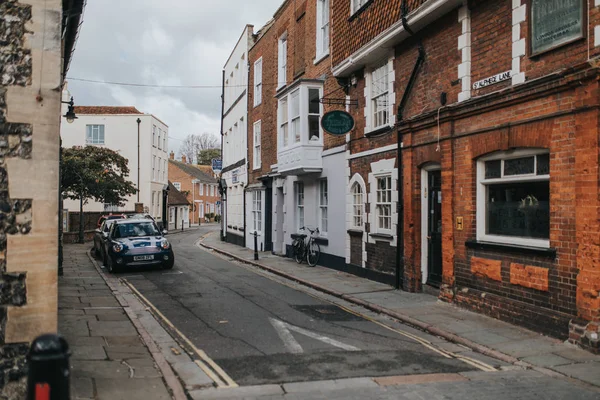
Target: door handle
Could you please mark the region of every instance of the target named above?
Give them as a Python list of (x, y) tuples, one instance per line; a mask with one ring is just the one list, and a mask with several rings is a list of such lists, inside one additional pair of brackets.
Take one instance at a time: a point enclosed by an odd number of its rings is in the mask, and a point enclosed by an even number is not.
[(431, 236), (427, 236), (427, 239), (430, 240), (431, 240)]

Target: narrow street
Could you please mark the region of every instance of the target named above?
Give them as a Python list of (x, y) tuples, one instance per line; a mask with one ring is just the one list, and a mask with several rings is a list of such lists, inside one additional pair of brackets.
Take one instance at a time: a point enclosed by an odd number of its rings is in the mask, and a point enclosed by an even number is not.
[[(353, 377), (465, 372), (474, 369), (471, 365), (444, 357), (414, 341), (328, 303), (273, 281), (199, 248), (195, 244), (202, 231), (172, 235), (168, 238), (174, 246), (177, 266), (171, 271), (149, 270), (122, 273), (121, 277), (127, 280), (197, 347), (203, 350), (240, 385), (248, 385), (347, 378)], [(305, 264), (298, 268), (308, 268)]]
[[(451, 398), (463, 398), (465, 393), (486, 391), (484, 398), (564, 398), (569, 392), (574, 398), (593, 399), (597, 394), (594, 390), (571, 381), (556, 379), (534, 371), (526, 371), (483, 356), (486, 363), (474, 364), (455, 358), (448, 358), (435, 349), (451, 349), (455, 345), (440, 339), (431, 346), (419, 343), (419, 337), (432, 337), (391, 320), (384, 324), (327, 302), (325, 295), (319, 298), (267, 277), (247, 267), (202, 249), (196, 245), (199, 238), (217, 227), (211, 226), (169, 235), (176, 255), (175, 269), (169, 271), (150, 269), (123, 272), (117, 276), (138, 291), (155, 313), (164, 316), (162, 323), (169, 330), (183, 336), (215, 362), (240, 389), (200, 390), (197, 398), (233, 398), (238, 396), (226, 390), (242, 390), (243, 397), (261, 398), (269, 393), (276, 398), (287, 397), (296, 389), (298, 398), (397, 398), (405, 395), (409, 398), (430, 398), (445, 395)], [(338, 382), (335, 392), (320, 385), (318, 381)], [(275, 395), (268, 391), (273, 387), (283, 384), (285, 394)], [(250, 386), (260, 391), (246, 393)], [(390, 377), (379, 381), (369, 378)], [(308, 268), (304, 263), (297, 268)]]

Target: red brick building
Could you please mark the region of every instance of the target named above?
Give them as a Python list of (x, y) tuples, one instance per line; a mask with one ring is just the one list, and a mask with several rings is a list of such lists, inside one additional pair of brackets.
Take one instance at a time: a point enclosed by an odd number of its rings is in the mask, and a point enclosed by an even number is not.
[(321, 264), (342, 268), (345, 266), (345, 207), (329, 207), (345, 203), (345, 138), (338, 138), (324, 134), (319, 122), (327, 107), (322, 100), (333, 97), (344, 98), (344, 93), (331, 73), (329, 0), (315, 0), (301, 1), (285, 0), (271, 20), (255, 34), (254, 43), (248, 53), (249, 70), (248, 101), (248, 185), (245, 190), (246, 246), (253, 248), (253, 233), (258, 234), (258, 248), (289, 255), (293, 236), (305, 226), (312, 229), (319, 228), (318, 241), (321, 246)]
[(172, 185), (184, 195), (191, 206), (189, 208), (189, 225), (197, 225), (199, 221), (204, 222), (207, 214), (213, 214), (220, 215), (220, 203), (221, 199), (218, 189), (218, 183), (215, 177), (203, 171), (204, 166), (194, 165), (188, 163), (185, 156), (182, 156), (182, 160), (178, 161), (174, 159), (174, 153), (171, 151), (169, 161), (168, 178)]
[[(404, 291), (421, 291), (426, 284), (440, 289), (440, 298), (536, 330), (599, 350), (597, 332), (600, 321), (599, 136), (598, 43), (594, 29), (600, 24), (599, 9), (586, 1), (460, 0), (359, 1), (355, 0), (331, 0), (331, 66), (334, 77), (352, 83), (348, 95), (359, 107), (349, 107), (356, 124), (347, 141), (348, 243), (347, 264), (390, 279), (397, 276)], [(264, 166), (276, 162), (264, 155)], [(284, 28), (270, 27), (278, 36)]]

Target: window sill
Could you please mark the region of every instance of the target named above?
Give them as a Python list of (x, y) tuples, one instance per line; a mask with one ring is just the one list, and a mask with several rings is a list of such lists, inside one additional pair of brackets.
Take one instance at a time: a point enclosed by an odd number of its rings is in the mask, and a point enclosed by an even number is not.
[(362, 236), (364, 232), (362, 230), (358, 229), (348, 229), (347, 232), (349, 235), (356, 236)]
[(313, 62), (314, 65), (316, 65), (318, 64), (330, 55), (330, 53), (328, 50), (327, 52), (319, 55), (315, 57), (315, 59)]
[(392, 126), (388, 125), (368, 131), (365, 131), (365, 137), (368, 137), (366, 138), (382, 135), (388, 133), (392, 131)]
[(369, 236), (376, 238), (382, 239), (393, 240), (394, 236), (390, 234), (382, 233), (369, 233)]
[(485, 250), (494, 250), (512, 252), (523, 254), (523, 253), (533, 255), (544, 256), (550, 258), (556, 258), (557, 249), (553, 248), (546, 248), (526, 246), (522, 246), (510, 244), (498, 243), (479, 241), (472, 239), (465, 242), (466, 248)]
[(369, 0), (364, 4), (357, 10), (348, 18), (348, 22), (351, 22), (359, 16), (365, 9), (369, 7), (369, 6), (373, 1), (374, 0)]

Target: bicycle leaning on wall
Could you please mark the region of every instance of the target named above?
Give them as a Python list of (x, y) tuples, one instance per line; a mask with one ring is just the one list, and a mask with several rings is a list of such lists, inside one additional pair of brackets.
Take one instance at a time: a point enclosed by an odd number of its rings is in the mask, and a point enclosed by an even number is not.
[(320, 247), (313, 235), (319, 233), (319, 229), (312, 230), (306, 227), (303, 227), (299, 230), (307, 230), (310, 232), (310, 236), (305, 234), (297, 235), (292, 244), (294, 253), (294, 257), (297, 263), (301, 264), (305, 258), (309, 266), (315, 266), (319, 260), (320, 254)]

